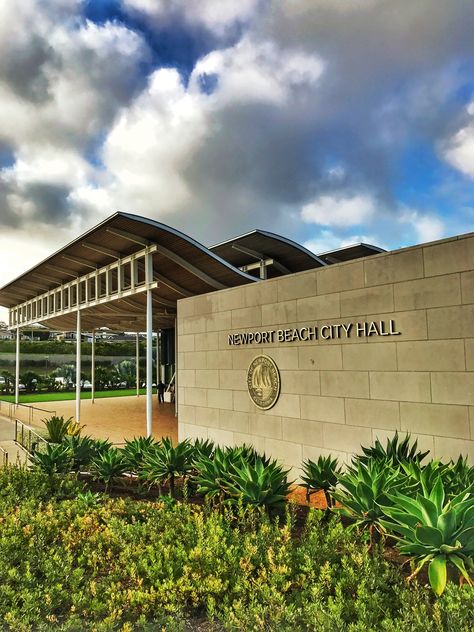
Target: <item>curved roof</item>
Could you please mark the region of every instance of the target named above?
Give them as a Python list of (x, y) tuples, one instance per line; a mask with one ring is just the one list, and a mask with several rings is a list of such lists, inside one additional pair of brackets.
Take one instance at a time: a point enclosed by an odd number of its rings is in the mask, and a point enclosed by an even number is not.
[(257, 229), (245, 234), (209, 247), (209, 250), (238, 267), (246, 266), (250, 260), (255, 261), (272, 259), (273, 263), (268, 268), (268, 277), (273, 277), (285, 274), (298, 272), (326, 265), (325, 261), (299, 244), (285, 237), (270, 232)]
[[(60, 285), (143, 249), (148, 245), (157, 244), (157, 249), (153, 254), (154, 279), (158, 282), (158, 287), (153, 290), (154, 301), (159, 305), (166, 307), (160, 326), (172, 325), (174, 321), (176, 301), (185, 297), (254, 282), (255, 278), (241, 271), (193, 239), (177, 230), (159, 222), (133, 214), (117, 212), (0, 289), (0, 306), (11, 307), (34, 298), (39, 294), (52, 290)], [(48, 325), (60, 329), (74, 329), (74, 315), (48, 319)], [(99, 323), (87, 309), (83, 310), (84, 327), (102, 326), (114, 318), (103, 318)], [(145, 310), (144, 296), (135, 295), (137, 318), (140, 314), (140, 326), (131, 329), (143, 330)], [(130, 300), (126, 304), (126, 309), (118, 300), (114, 302), (118, 323), (121, 312), (131, 314)]]

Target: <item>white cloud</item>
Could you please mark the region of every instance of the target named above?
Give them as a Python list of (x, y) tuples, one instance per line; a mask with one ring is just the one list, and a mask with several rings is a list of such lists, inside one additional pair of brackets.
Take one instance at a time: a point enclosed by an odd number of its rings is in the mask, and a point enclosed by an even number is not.
[(191, 85), (194, 90), (200, 90), (199, 80), (207, 76), (215, 76), (217, 85), (215, 95), (219, 105), (245, 103), (258, 101), (283, 104), (295, 96), (299, 88), (313, 86), (321, 76), (324, 66), (320, 57), (303, 53), (297, 49), (281, 49), (272, 42), (255, 42), (246, 37), (236, 45), (223, 51), (214, 51), (197, 63), (191, 77)]
[(313, 201), (303, 206), (301, 210), (301, 218), (304, 222), (328, 226), (342, 227), (358, 225), (371, 220), (377, 211), (377, 206), (372, 197), (366, 194), (356, 194), (350, 197), (343, 197), (327, 195), (320, 196)]
[(224, 34), (227, 29), (237, 22), (244, 22), (250, 19), (255, 13), (261, 0), (137, 0), (123, 0), (124, 7), (133, 10), (145, 13), (149, 19), (161, 22), (177, 17), (190, 24), (194, 24), (203, 26), (219, 35)]
[[(448, 162), (457, 169), (466, 175), (474, 179), (474, 120), (460, 130), (445, 143), (443, 155)], [(468, 115), (474, 119), (474, 102), (468, 106), (467, 111)]]
[(402, 209), (398, 219), (401, 224), (407, 224), (414, 230), (416, 237), (416, 242), (419, 243), (434, 241), (438, 240), (446, 236), (446, 227), (441, 218), (432, 213), (423, 213), (419, 211), (411, 209)]

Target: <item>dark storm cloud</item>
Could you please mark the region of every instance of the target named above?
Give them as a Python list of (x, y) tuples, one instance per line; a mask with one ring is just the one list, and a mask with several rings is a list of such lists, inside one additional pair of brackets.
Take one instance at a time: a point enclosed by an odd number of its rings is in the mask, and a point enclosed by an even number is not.
[(40, 103), (50, 98), (48, 72), (53, 66), (57, 66), (60, 62), (58, 57), (45, 39), (33, 34), (27, 43), (23, 42), (11, 46), (8, 55), (3, 55), (0, 61), (0, 75), (2, 79), (12, 90), (16, 94), (23, 99), (36, 103)]

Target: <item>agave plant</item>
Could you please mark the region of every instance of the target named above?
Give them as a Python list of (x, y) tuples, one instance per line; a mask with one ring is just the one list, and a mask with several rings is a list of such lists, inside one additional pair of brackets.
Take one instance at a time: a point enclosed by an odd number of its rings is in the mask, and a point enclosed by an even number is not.
[(456, 568), (469, 585), (474, 585), (470, 575), (474, 570), (474, 495), (464, 492), (447, 501), (441, 476), (429, 493), (418, 493), (415, 499), (401, 493), (388, 494), (389, 505), (382, 504), (381, 508), (387, 517), (381, 520), (382, 525), (398, 539), (397, 546), (401, 553), (412, 557), (416, 565), (411, 577), (415, 576), (429, 562), (428, 573), (430, 585), (437, 596), (443, 594), (447, 581), (447, 564)]
[(93, 459), (91, 469), (95, 479), (105, 483), (105, 491), (107, 491), (114, 481), (125, 473), (127, 469), (124, 459), (122, 451), (115, 448), (110, 448), (108, 451), (101, 454)]
[(254, 463), (248, 463), (234, 464), (229, 489), (231, 496), (231, 502), (241, 502), (245, 505), (262, 507), (269, 511), (281, 508), (285, 503), (291, 484), (287, 478), (289, 470), (285, 470), (275, 461), (266, 464), (262, 458), (257, 457)]
[(46, 427), (48, 434), (47, 440), (52, 443), (56, 443), (58, 444), (62, 442), (65, 436), (67, 436), (70, 425), (73, 421), (72, 416), (65, 420), (64, 416), (58, 416), (54, 415), (49, 418), (42, 420)]
[(193, 449), (193, 461), (197, 461), (199, 458), (204, 457), (211, 458), (213, 454), (215, 449), (215, 445), (213, 441), (209, 439), (201, 439), (197, 438), (192, 445)]
[(417, 440), (410, 444), (410, 434), (407, 433), (403, 440), (399, 440), (398, 431), (391, 439), (387, 437), (386, 448), (382, 445), (377, 437), (374, 446), (368, 447), (361, 446), (362, 450), (364, 454), (355, 456), (354, 462), (359, 461), (366, 464), (370, 459), (381, 461), (390, 461), (392, 465), (396, 466), (404, 462), (414, 461), (419, 463), (426, 457), (429, 451), (423, 452), (419, 451)]
[(325, 493), (324, 494), (328, 508), (332, 507), (332, 500), (331, 493), (335, 490), (337, 483), (337, 477), (341, 474), (341, 470), (338, 466), (338, 460), (329, 456), (322, 456), (321, 454), (316, 462), (309, 459), (303, 463), (303, 471), (304, 475), (302, 479), (307, 492), (305, 493), (308, 501), (311, 494), (321, 490)]
[(126, 441), (123, 450), (124, 459), (128, 468), (137, 475), (140, 472), (143, 466), (145, 458), (150, 452), (152, 450), (158, 445), (152, 437), (139, 437)]
[(62, 474), (67, 473), (71, 470), (73, 462), (73, 455), (71, 449), (67, 445), (50, 443), (45, 446), (45, 452), (36, 452), (30, 457), (32, 468), (41, 471), (49, 476), (53, 476), (55, 474)]
[(236, 464), (244, 462), (241, 455), (232, 450), (222, 449), (218, 447), (215, 450), (212, 458), (203, 456), (195, 462), (196, 475), (195, 479), (198, 485), (198, 492), (211, 499), (223, 501), (230, 496), (232, 483), (232, 479), (231, 474)]
[(161, 485), (168, 482), (170, 494), (174, 499), (175, 495), (175, 480), (177, 476), (184, 476), (192, 469), (192, 460), (193, 448), (191, 444), (187, 439), (174, 446), (170, 438), (163, 438), (159, 446), (145, 455), (143, 466), (143, 473), (144, 477), (150, 484), (157, 483), (161, 493)]
[(67, 435), (63, 441), (63, 445), (68, 446), (73, 457), (72, 470), (78, 472), (89, 466), (95, 453), (94, 446), (94, 441), (89, 436)]
[(353, 527), (369, 527), (370, 539), (371, 546), (375, 532), (382, 533), (381, 521), (385, 516), (383, 507), (391, 504), (389, 495), (402, 487), (404, 480), (401, 476), (398, 468), (394, 468), (386, 461), (369, 460), (367, 464), (359, 462), (342, 474), (338, 474), (338, 483), (340, 487), (333, 493), (333, 497), (342, 505), (336, 511), (354, 520)]
[(111, 449), (113, 444), (109, 441), (105, 439), (92, 439), (93, 445), (93, 458), (99, 457), (105, 454)]
[(464, 491), (474, 492), (474, 466), (468, 466), (467, 458), (460, 455), (456, 462), (451, 461), (447, 466), (443, 473), (443, 480), (446, 494), (449, 496), (454, 496)]
[(412, 496), (421, 491), (424, 495), (429, 495), (439, 478), (443, 477), (445, 470), (450, 466), (438, 460), (431, 460), (424, 466), (416, 461), (405, 462), (401, 463), (401, 471), (407, 476), (407, 486), (405, 492), (408, 495)]

